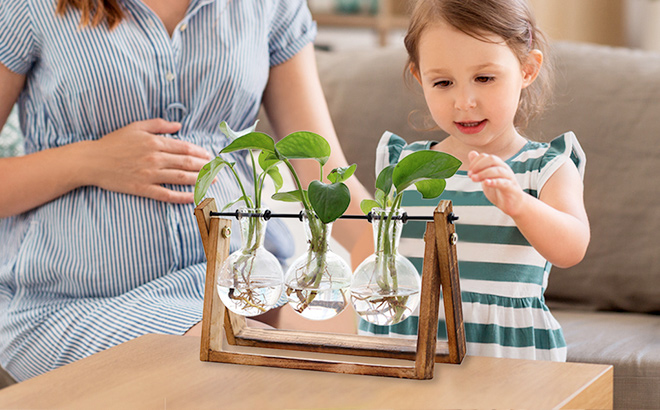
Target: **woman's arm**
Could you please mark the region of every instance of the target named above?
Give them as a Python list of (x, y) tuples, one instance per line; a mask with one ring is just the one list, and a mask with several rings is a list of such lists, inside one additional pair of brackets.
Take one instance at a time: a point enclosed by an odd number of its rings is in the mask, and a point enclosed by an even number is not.
[[(173, 133), (179, 130), (180, 124), (168, 122), (160, 118), (132, 123), (95, 141), (83, 141), (41, 151), (24, 156), (0, 159), (0, 219), (27, 211), (59, 197), (72, 190), (85, 185), (94, 185), (109, 190), (147, 197), (163, 201), (181, 203), (193, 203), (193, 193), (179, 192), (164, 188), (160, 184), (181, 184), (194, 185), (198, 171), (211, 157), (209, 153), (193, 144), (159, 135)], [(12, 72), (0, 63), (0, 124), (3, 125), (24, 85), (25, 77)]]
[[(348, 165), (333, 126), (318, 75), (313, 45), (309, 44), (287, 62), (272, 68), (263, 101), (268, 117), (276, 135), (280, 138), (296, 131), (304, 130), (314, 132), (324, 137), (331, 146), (332, 156), (323, 169), (326, 174), (334, 168)], [(358, 239), (363, 230), (363, 224), (339, 220), (334, 223), (333, 234), (342, 245), (349, 251), (359, 244)], [(362, 214), (359, 205), (362, 199), (369, 197), (368, 192), (356, 178), (352, 177), (346, 182), (351, 192), (352, 200), (346, 214)], [(311, 180), (319, 178), (318, 165), (316, 161), (304, 161), (297, 161), (294, 165), (305, 187)]]

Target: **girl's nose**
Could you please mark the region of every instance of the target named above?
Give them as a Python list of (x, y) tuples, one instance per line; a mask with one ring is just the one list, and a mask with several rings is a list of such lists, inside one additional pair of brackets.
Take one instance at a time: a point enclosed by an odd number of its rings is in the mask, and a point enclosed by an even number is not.
[(457, 110), (464, 111), (472, 109), (476, 107), (476, 99), (472, 92), (468, 89), (457, 90), (455, 98), (455, 107)]

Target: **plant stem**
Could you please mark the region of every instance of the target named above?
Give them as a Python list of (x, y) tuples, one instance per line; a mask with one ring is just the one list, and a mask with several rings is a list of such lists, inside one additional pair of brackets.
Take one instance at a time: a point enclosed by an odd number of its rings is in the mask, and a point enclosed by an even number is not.
[(312, 209), (311, 204), (308, 203), (305, 197), (303, 190), (302, 185), (298, 176), (295, 170), (292, 165), (288, 159), (284, 158), (284, 162), (289, 169), (294, 179), (301, 198), (301, 202), (303, 206), (306, 210), (311, 211)]
[(254, 187), (254, 208), (258, 208), (257, 209), (261, 207), (260, 200), (261, 194), (260, 196), (259, 187), (257, 173), (256, 169), (256, 165), (254, 157), (252, 150), (248, 150), (249, 153), (251, 158), (253, 175)]
[(229, 165), (229, 167), (231, 170), (243, 194), (245, 204), (246, 203), (247, 208), (253, 208), (253, 206), (248, 195), (247, 194), (239, 176), (233, 166)]

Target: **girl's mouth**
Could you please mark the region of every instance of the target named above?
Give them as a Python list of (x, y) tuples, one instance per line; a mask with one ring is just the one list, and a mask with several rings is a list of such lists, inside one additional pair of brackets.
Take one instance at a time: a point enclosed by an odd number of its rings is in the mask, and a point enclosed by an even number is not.
[(487, 120), (483, 119), (485, 120), (478, 121), (458, 122), (454, 122), (454, 123), (460, 132), (466, 134), (474, 134), (478, 133), (482, 131), (486, 124)]

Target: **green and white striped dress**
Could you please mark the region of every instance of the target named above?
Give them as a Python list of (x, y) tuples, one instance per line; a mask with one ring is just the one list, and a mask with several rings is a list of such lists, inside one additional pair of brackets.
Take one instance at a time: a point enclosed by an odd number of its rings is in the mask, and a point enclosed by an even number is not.
[[(465, 171), (460, 171), (448, 180), (446, 189), (440, 198), (452, 201), (455, 214), (460, 218), (455, 225), (459, 240), (457, 245), (467, 349), (469, 355), (560, 361), (566, 361), (566, 345), (560, 325), (551, 314), (543, 299), (551, 266), (528, 242), (520, 232), (512, 219), (497, 208), (485, 197), (480, 184), (472, 182)], [(512, 168), (521, 187), (529, 194), (536, 197), (549, 177), (567, 160), (573, 160), (581, 175), (584, 175), (585, 156), (574, 134), (569, 132), (547, 143), (529, 141), (521, 150), (506, 162)], [(433, 142), (419, 142), (408, 144), (400, 137), (386, 131), (378, 145), (376, 165), (377, 174), (385, 166), (396, 162), (411, 152), (432, 147)], [(411, 260), (421, 273), (423, 260), (425, 222), (409, 221), (403, 228), (399, 252)], [(359, 325), (360, 333), (415, 338), (417, 333), (418, 311), (407, 319), (394, 326), (377, 326), (361, 320)], [(416, 190), (404, 191), (402, 206), (410, 215), (431, 215), (439, 200), (424, 200)], [(441, 305), (438, 338), (446, 338), (444, 312)]]

